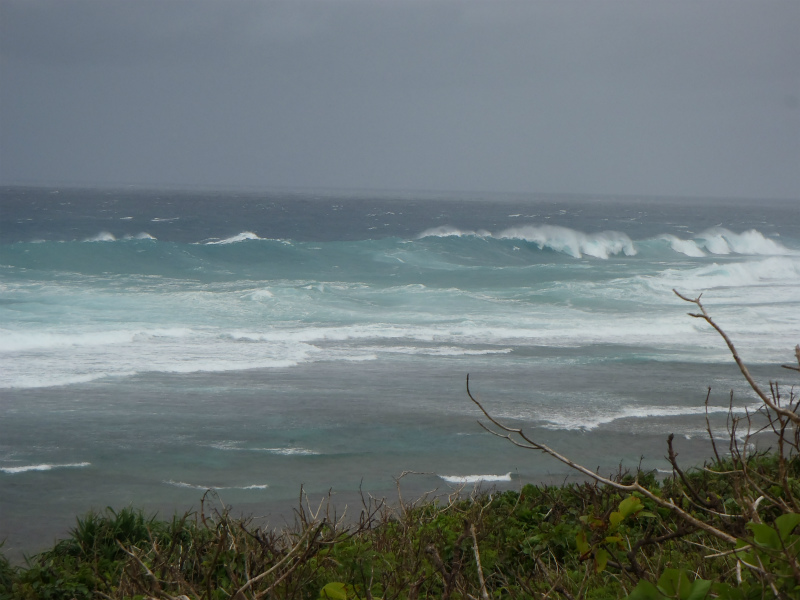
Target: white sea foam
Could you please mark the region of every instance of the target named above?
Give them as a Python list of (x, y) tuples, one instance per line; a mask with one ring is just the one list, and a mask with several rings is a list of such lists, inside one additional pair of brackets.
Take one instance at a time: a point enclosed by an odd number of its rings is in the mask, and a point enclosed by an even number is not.
[(4, 329), (0, 330), (0, 352), (15, 352), (35, 350), (85, 346), (103, 346), (130, 343), (142, 338), (182, 338), (191, 334), (191, 330), (184, 328), (170, 328), (166, 329), (153, 329), (119, 330), (78, 333), (54, 333), (39, 331), (12, 331)]
[(588, 234), (564, 227), (544, 225), (545, 226), (525, 226), (509, 228), (495, 236), (501, 239), (519, 239), (534, 243), (541, 249), (546, 248), (578, 258), (587, 255), (597, 258), (606, 259), (610, 256), (622, 253), (629, 256), (637, 255), (637, 252), (632, 241), (625, 233), (609, 231), (593, 234)]
[[(543, 415), (539, 412), (534, 418), (531, 414), (527, 418), (533, 418), (543, 421), (543, 428), (558, 430), (593, 430), (601, 426), (623, 419), (645, 419), (700, 415), (706, 414), (706, 406), (656, 406), (640, 407), (631, 406), (616, 410), (605, 411), (596, 408), (590, 415), (580, 411), (560, 411), (554, 414)], [(708, 414), (728, 413), (729, 406), (708, 406)], [(757, 409), (759, 405), (755, 404), (747, 408), (743, 407), (734, 407), (732, 412), (740, 414), (748, 410), (752, 411)], [(516, 418), (526, 418), (521, 415), (516, 415)]]
[(677, 252), (684, 254), (690, 257), (703, 257), (707, 254), (699, 247), (695, 241), (691, 240), (684, 240), (670, 234), (663, 234), (660, 239), (667, 241), (672, 249)]
[(261, 490), (268, 489), (269, 485), (267, 484), (256, 484), (241, 486), (225, 486), (203, 485), (198, 485), (180, 481), (168, 480), (164, 480), (162, 483), (176, 487), (200, 490)]
[(103, 231), (90, 238), (87, 238), (82, 241), (86, 242), (111, 242), (116, 241), (116, 237), (108, 231)]
[(316, 451), (301, 447), (242, 447), (243, 442), (237, 441), (225, 441), (209, 444), (210, 447), (220, 450), (226, 451), (249, 452), (257, 452), (285, 456), (306, 456), (319, 455), (320, 453)]
[(90, 466), (91, 463), (87, 462), (82, 462), (78, 463), (54, 464), (40, 464), (15, 467), (0, 467), (0, 471), (9, 474), (15, 474), (32, 471), (49, 471), (54, 469), (67, 468), (80, 468)]
[(578, 258), (585, 255), (605, 259), (621, 253), (630, 256), (636, 255), (637, 251), (631, 239), (624, 233), (611, 231), (589, 234), (565, 227), (548, 225), (536, 226), (531, 225), (508, 228), (496, 234), (483, 230), (476, 231), (460, 229), (446, 225), (429, 229), (420, 234), (417, 238), (434, 237), (493, 237), (499, 239), (518, 239), (537, 244), (540, 249), (546, 248)]
[(290, 447), (286, 448), (253, 448), (252, 451), (256, 451), (285, 456), (306, 456), (319, 455), (319, 452), (305, 448), (299, 447)]
[(256, 234), (252, 232), (242, 232), (236, 235), (222, 240), (212, 241), (206, 242), (207, 245), (218, 245), (229, 244), (251, 240), (259, 240), (263, 239)]
[(87, 383), (111, 377), (124, 377), (136, 375), (136, 371), (98, 371), (88, 374), (77, 374), (50, 372), (43, 373), (37, 371), (36, 373), (22, 374), (7, 380), (0, 378), (0, 389), (26, 389), (56, 387)]
[(507, 354), (513, 352), (513, 348), (485, 349), (476, 349), (462, 348), (450, 346), (434, 347), (430, 347), (422, 346), (418, 347), (410, 346), (389, 346), (382, 348), (376, 348), (379, 352), (384, 353), (404, 354), (413, 355), (446, 356), (477, 356), (501, 354)]
[(737, 234), (725, 228), (718, 227), (707, 230), (697, 236), (698, 245), (705, 247), (712, 254), (726, 255), (732, 253), (747, 255), (767, 255), (772, 256), (794, 254), (790, 250), (779, 243), (767, 238), (760, 232), (754, 229)]
[(463, 230), (447, 225), (427, 229), (427, 230), (418, 235), (418, 239), (429, 237), (488, 237), (492, 234), (485, 230), (474, 231), (472, 230)]
[(484, 482), (506, 482), (512, 480), (512, 473), (509, 472), (503, 475), (485, 474), (487, 475), (466, 475), (462, 476), (456, 475), (439, 475), (440, 478), (449, 483), (458, 484), (462, 484)]
[(718, 288), (732, 288), (738, 291), (738, 302), (741, 303), (746, 299), (742, 294), (743, 289), (762, 286), (769, 286), (774, 300), (777, 291), (775, 284), (795, 286), (800, 284), (800, 259), (790, 256), (778, 256), (764, 259), (744, 262), (734, 262), (716, 263), (688, 269), (667, 269), (655, 277), (646, 278), (649, 284), (661, 294), (674, 288), (691, 293)]

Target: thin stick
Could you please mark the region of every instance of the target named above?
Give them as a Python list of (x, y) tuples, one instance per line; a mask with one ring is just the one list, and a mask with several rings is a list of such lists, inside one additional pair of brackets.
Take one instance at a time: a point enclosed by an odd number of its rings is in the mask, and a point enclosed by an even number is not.
[(489, 594), (488, 594), (482, 568), (479, 551), (475, 526), (472, 522), (470, 525), (470, 531), (473, 542), (473, 549), (476, 561), (478, 577), (481, 589), (481, 595), (484, 600), (490, 600)]
[[(701, 314), (693, 313), (689, 313), (689, 316), (704, 320), (708, 323), (716, 330), (726, 343), (738, 367), (752, 389), (767, 406), (774, 411), (800, 425), (800, 416), (794, 412), (783, 408), (775, 404), (768, 396), (758, 385), (741, 359), (734, 345), (728, 336), (714, 321), (709, 315), (700, 300), (700, 296), (694, 299), (689, 298), (680, 294), (677, 290), (673, 289), (673, 291), (678, 297), (687, 302), (695, 304), (700, 309)], [(796, 353), (799, 352), (796, 348)]]
[[(676, 505), (671, 501), (667, 501), (651, 492), (636, 481), (632, 484), (626, 485), (601, 476), (593, 471), (575, 462), (543, 444), (532, 440), (520, 429), (511, 428), (501, 423), (491, 416), (479, 401), (472, 394), (469, 387), (469, 375), (467, 375), (467, 394), (491, 423), (507, 433), (503, 435), (492, 430), (479, 421), (479, 425), (492, 434), (504, 439), (521, 448), (540, 451), (551, 456), (562, 463), (594, 480), (618, 490), (629, 492), (637, 491), (660, 506), (668, 509), (676, 514), (689, 523), (730, 544), (736, 544), (736, 538), (696, 518)], [(525, 443), (519, 442), (511, 436), (517, 434)]]

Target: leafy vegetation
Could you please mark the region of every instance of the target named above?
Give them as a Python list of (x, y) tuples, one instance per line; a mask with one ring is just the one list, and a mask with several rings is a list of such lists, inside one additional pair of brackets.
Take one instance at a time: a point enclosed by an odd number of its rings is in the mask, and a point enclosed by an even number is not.
[[(760, 412), (742, 418), (730, 413), (725, 447), (712, 435), (714, 457), (699, 468), (683, 470), (677, 461), (671, 435), (666, 444), (674, 475), (661, 481), (651, 472), (624, 472), (604, 478), (491, 416), (466, 388), (489, 421), (488, 430), (522, 448), (543, 452), (584, 474), (585, 482), (560, 486), (525, 486), (518, 492), (460, 494), (392, 506), (365, 495), (357, 521), (346, 523), (326, 500), (313, 510), (306, 499), (296, 508), (294, 526), (279, 530), (264, 530), (246, 519), (234, 518), (210, 491), (203, 498), (200, 511), (162, 521), (132, 509), (89, 514), (79, 520), (67, 538), (15, 570), (0, 556), (0, 600), (144, 599), (179, 600), (329, 599), (346, 600), (538, 598), (662, 600), (800, 598), (800, 421), (793, 389), (786, 399), (776, 383), (762, 391), (741, 362), (731, 342), (708, 315), (699, 300), (690, 300), (702, 311), (693, 315), (706, 320), (722, 335), (755, 394), (764, 401)], [(786, 367), (800, 372), (800, 347), (796, 348), (798, 367)]]

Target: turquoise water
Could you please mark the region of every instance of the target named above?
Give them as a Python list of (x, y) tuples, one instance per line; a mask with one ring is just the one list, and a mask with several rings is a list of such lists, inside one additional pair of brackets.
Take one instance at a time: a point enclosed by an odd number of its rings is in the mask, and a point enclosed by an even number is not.
[(410, 492), (449, 488), (462, 482), (513, 486), (568, 474), (543, 456), (517, 451), (482, 430), (464, 388), (466, 374), (494, 414), (534, 431), (553, 446), (605, 471), (638, 464), (665, 470), (663, 439), (672, 431), (680, 434), (682, 458), (698, 461), (708, 454), (702, 403), (711, 385), (712, 421), (723, 426), (731, 387), (737, 391), (736, 411), (752, 405), (721, 340), (704, 324), (685, 315), (690, 308), (670, 291), (699, 295), (760, 377), (785, 380), (792, 347), (800, 341), (800, 211), (796, 202), (447, 196), (55, 190), (3, 189), (0, 237), (0, 533), (11, 551), (41, 547), (89, 508), (135, 504), (167, 512), (191, 507), (208, 487), (242, 510), (282, 519), (303, 486), (313, 495), (333, 488), (346, 503), (359, 488), (393, 498), (394, 479), (406, 470), (421, 473), (403, 479)]

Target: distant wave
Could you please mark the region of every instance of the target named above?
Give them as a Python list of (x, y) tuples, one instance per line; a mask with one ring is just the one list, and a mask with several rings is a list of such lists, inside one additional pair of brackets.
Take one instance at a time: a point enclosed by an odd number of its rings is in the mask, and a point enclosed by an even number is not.
[(15, 352), (42, 349), (60, 348), (80, 346), (99, 346), (129, 343), (145, 338), (182, 338), (192, 334), (191, 330), (184, 328), (169, 328), (171, 329), (131, 330), (119, 330), (78, 333), (59, 333), (0, 330), (0, 352)]
[(745, 255), (782, 255), (793, 254), (790, 250), (775, 241), (765, 238), (763, 234), (754, 229), (738, 234), (732, 232), (724, 228), (712, 228), (702, 233), (697, 237), (698, 243), (704, 247), (712, 254), (728, 254), (733, 253)]
[(241, 486), (225, 486), (203, 485), (199, 485), (178, 481), (170, 480), (166, 480), (162, 482), (175, 487), (202, 490), (263, 490), (268, 488), (269, 484), (256, 484)]
[(0, 467), (0, 471), (9, 474), (16, 474), (31, 471), (47, 471), (62, 468), (80, 468), (90, 466), (91, 463), (87, 462), (83, 462), (79, 463), (55, 464), (43, 464), (29, 465), (17, 467)]
[(576, 258), (580, 258), (584, 255), (605, 259), (612, 255), (623, 253), (628, 256), (635, 256), (637, 252), (632, 241), (625, 233), (610, 231), (593, 234), (588, 234), (564, 227), (544, 225), (546, 226), (525, 226), (506, 229), (497, 236), (502, 239), (519, 239), (537, 244), (540, 249), (546, 248), (567, 254)]
[(210, 444), (210, 447), (220, 450), (227, 451), (254, 452), (261, 452), (278, 455), (287, 456), (306, 456), (319, 455), (319, 452), (305, 448), (299, 447), (274, 447), (270, 448), (264, 447), (241, 447), (242, 442), (236, 441), (224, 441)]
[(263, 240), (258, 235), (252, 232), (246, 231), (248, 232), (242, 232), (234, 236), (224, 239), (205, 242), (207, 246), (208, 245), (222, 245), (229, 244), (251, 240)]
[[(703, 415), (707, 412), (705, 406), (666, 406), (660, 407), (649, 406), (645, 407), (627, 407), (617, 411), (589, 415), (561, 413), (557, 415), (540, 416), (545, 428), (556, 430), (592, 430), (621, 419), (646, 419), (664, 417)], [(729, 412), (729, 406), (708, 406), (707, 411), (711, 414)], [(742, 407), (734, 408), (733, 413), (743, 413), (747, 410), (755, 410), (760, 405), (756, 404), (748, 408)]]
[[(435, 237), (472, 237), (502, 239), (516, 239), (536, 244), (541, 249), (547, 249), (566, 254), (575, 258), (586, 256), (603, 259), (616, 255), (635, 256), (638, 252), (636, 243), (624, 232), (608, 231), (591, 234), (561, 226), (541, 225), (532, 225), (513, 227), (494, 234), (484, 230), (463, 230), (447, 225), (426, 229), (416, 239)], [(706, 230), (692, 239), (682, 239), (672, 234), (663, 234), (654, 239), (666, 241), (672, 250), (690, 257), (704, 257), (708, 254), (721, 255), (731, 254), (776, 256), (798, 254), (779, 243), (766, 237), (759, 231), (752, 229), (737, 234), (720, 226)]]
[(658, 238), (668, 242), (672, 250), (690, 257), (703, 257), (707, 255), (698, 245), (694, 240), (684, 240), (670, 234), (664, 234)]
[(470, 230), (462, 230), (448, 225), (431, 228), (426, 230), (418, 236), (418, 239), (429, 237), (492, 237), (491, 233), (485, 230), (474, 231)]
[(108, 231), (103, 231), (92, 237), (87, 238), (83, 241), (88, 242), (111, 242), (116, 241), (116, 237)]
[(694, 238), (685, 240), (670, 234), (664, 234), (658, 238), (668, 242), (673, 250), (691, 257), (699, 257), (706, 256), (706, 252), (716, 255), (726, 255), (730, 254), (775, 256), (796, 254), (781, 244), (764, 236), (761, 232), (754, 229), (737, 234), (725, 228), (718, 227), (706, 230)]
[(92, 237), (86, 238), (82, 241), (87, 242), (110, 242), (136, 240), (156, 240), (156, 238), (147, 232), (141, 232), (135, 235), (127, 234), (120, 240), (110, 232), (106, 231), (101, 231), (101, 232)]
[(426, 230), (418, 236), (418, 240), (429, 237), (462, 237), (469, 236), (500, 239), (516, 239), (536, 244), (541, 249), (547, 248), (554, 251), (564, 253), (579, 259), (586, 255), (603, 259), (622, 253), (629, 256), (637, 255), (637, 252), (631, 239), (625, 233), (610, 231), (590, 234), (564, 227), (547, 225), (537, 226), (530, 225), (508, 228), (496, 234), (483, 230), (477, 231), (462, 230), (449, 226), (442, 226)]
[(691, 293), (718, 288), (739, 288), (769, 286), (779, 283), (783, 285), (796, 285), (800, 280), (800, 262), (797, 258), (780, 256), (747, 262), (713, 263), (690, 269), (669, 269), (650, 279), (648, 284), (660, 293), (667, 293), (676, 287)]
[(471, 349), (448, 346), (434, 347), (389, 346), (384, 348), (372, 348), (382, 353), (395, 354), (421, 355), (440, 356), (480, 356), (485, 355), (508, 354), (513, 352), (513, 348), (485, 349)]
[(512, 481), (512, 473), (509, 472), (503, 475), (486, 474), (484, 475), (466, 475), (462, 476), (456, 475), (439, 475), (440, 478), (449, 483), (458, 484), (485, 482), (491, 482)]

